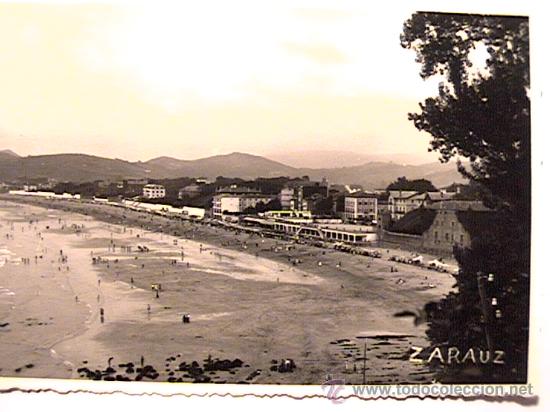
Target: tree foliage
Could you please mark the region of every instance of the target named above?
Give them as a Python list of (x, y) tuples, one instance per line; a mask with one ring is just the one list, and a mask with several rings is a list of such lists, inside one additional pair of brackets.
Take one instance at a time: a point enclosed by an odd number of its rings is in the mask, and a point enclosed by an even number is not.
[(266, 211), (281, 210), (282, 208), (279, 198), (270, 199), (267, 203), (263, 202), (258, 202), (255, 207), (250, 206), (245, 209), (242, 213), (249, 214), (265, 213)]
[[(490, 344), (506, 352), (506, 364), (501, 366), (472, 364), (454, 366), (444, 371), (441, 380), (458, 381), (522, 382), (526, 380), (528, 332), (530, 253), (530, 199), (531, 185), (530, 162), (529, 40), (527, 19), (519, 17), (424, 13), (417, 13), (405, 22), (401, 42), (402, 46), (416, 51), (417, 60), (421, 65), (420, 77), (442, 76), (438, 94), (420, 103), (420, 113), (408, 114), (415, 127), (432, 135), (431, 150), (439, 152), (441, 161), (447, 162), (456, 156), (468, 159), (470, 165), (458, 164), (459, 171), (479, 187), (485, 202), (494, 212), (481, 217), (471, 214), (462, 218), (472, 237), (472, 245), (466, 249), (455, 248), (455, 256), (460, 266), (460, 273), (456, 276), (457, 288), (438, 304), (438, 309), (432, 313), (428, 335), (435, 345), (455, 346), (465, 351), (471, 347), (486, 349)], [(486, 51), (486, 60), (480, 65), (474, 55)], [(487, 304), (487, 298), (496, 304)]]
[[(431, 150), (438, 151), (445, 162), (457, 155), (469, 159), (471, 171), (462, 166), (461, 172), (467, 177), (484, 185), (503, 201), (513, 206), (518, 205), (522, 208), (530, 197), (530, 103), (528, 95), (529, 83), (529, 53), (528, 22), (526, 18), (452, 14), (418, 13), (405, 23), (401, 41), (402, 46), (416, 51), (417, 60), (421, 65), (420, 77), (425, 78), (440, 74), (445, 79), (440, 84), (438, 96), (429, 98), (420, 104), (421, 112), (409, 114), (416, 127), (431, 134)], [(476, 67), (471, 57), (474, 50), (487, 50), (487, 59), (483, 67)]]
[(432, 182), (426, 179), (420, 179), (408, 180), (405, 176), (397, 178), (397, 180), (389, 184), (386, 190), (400, 190), (407, 191), (430, 192), (437, 191), (437, 189), (432, 183)]

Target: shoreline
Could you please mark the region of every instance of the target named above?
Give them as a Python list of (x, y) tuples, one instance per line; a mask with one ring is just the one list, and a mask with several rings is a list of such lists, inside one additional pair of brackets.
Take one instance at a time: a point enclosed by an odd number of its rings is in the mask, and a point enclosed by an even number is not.
[[(211, 244), (216, 247), (220, 247), (249, 254), (254, 254), (253, 250), (238, 242), (234, 242), (234, 236), (228, 236), (240, 231), (228, 227), (218, 226), (212, 227), (204, 223), (185, 220), (179, 220), (151, 214), (143, 211), (135, 211), (105, 204), (85, 203), (57, 199), (49, 201), (41, 198), (24, 197), (0, 194), (0, 201), (32, 205), (86, 215), (107, 223), (116, 224), (154, 232), (159, 232), (188, 239)], [(393, 255), (410, 255), (411, 250), (391, 247), (370, 245), (369, 249), (380, 251), (384, 260)], [(426, 260), (438, 260), (439, 256), (429, 253), (422, 253)], [(274, 244), (290, 243), (286, 240), (264, 238)], [(349, 254), (331, 249), (324, 249), (333, 253), (340, 253), (342, 257), (349, 256)], [(280, 261), (279, 254), (272, 254), (267, 258)], [(457, 266), (453, 258), (447, 258), (446, 261), (451, 263), (451, 267)], [(323, 249), (310, 245), (306, 246), (316, 251)], [(288, 264), (289, 260), (281, 262)]]
[[(393, 318), (392, 314), (403, 308), (415, 308), (448, 292), (452, 284), (447, 275), (436, 272), (427, 273), (436, 287), (428, 288), (421, 269), (391, 262), (301, 245), (285, 251), (283, 241), (256, 238), (219, 228), (169, 220), (158, 216), (130, 214), (118, 208), (84, 204), (77, 207), (83, 218), (100, 214), (103, 219), (95, 221), (98, 226), (105, 226), (102, 237), (94, 236), (81, 242), (96, 247), (102, 243), (104, 259), (119, 259), (117, 264), (95, 266), (97, 273), (108, 296), (121, 295), (125, 305), (106, 307), (106, 325), (95, 324), (96, 331), (83, 333), (56, 347), (63, 353), (71, 345), (81, 346), (93, 341), (105, 353), (97, 358), (115, 356), (115, 362), (137, 361), (139, 352), (149, 347), (146, 358), (157, 365), (176, 355), (199, 361), (208, 357), (242, 359), (250, 365), (237, 374), (216, 377), (218, 382), (246, 380), (257, 369), (263, 370), (248, 383), (320, 383), (327, 373), (344, 373), (348, 382), (361, 379), (353, 360), (359, 352), (354, 337), (366, 330), (374, 336), (389, 332), (397, 336), (389, 342), (375, 341), (370, 348), (373, 365), (369, 368), (372, 382), (414, 382), (431, 377), (427, 372), (413, 368), (407, 362), (392, 360), (397, 366), (384, 365), (386, 357), (406, 356), (409, 344), (427, 345), (425, 333), (407, 320)], [(109, 241), (107, 228), (112, 226), (120, 231), (132, 231), (131, 241), (150, 244), (152, 253), (137, 256), (142, 268), (122, 255), (105, 251)], [(299, 369), (289, 374), (269, 372), (271, 360), (283, 358), (295, 359)], [(299, 274), (297, 282), (276, 281), (274, 273), (270, 279), (265, 278), (268, 267), (283, 268), (292, 276)], [(184, 243), (185, 259), (189, 259), (191, 267), (170, 265), (171, 260)], [(77, 213), (74, 205), (51, 205), (46, 202), (23, 202), (52, 209), (66, 209), (62, 213)], [(160, 275), (165, 289), (157, 300), (147, 286)], [(192, 320), (189, 326), (182, 327), (180, 314), (190, 311)], [(192, 250), (202, 242), (204, 250), (194, 256)], [(174, 245), (174, 232), (183, 234), (188, 240), (178, 237), (178, 245)], [(288, 262), (298, 257), (302, 262), (296, 268)], [(265, 266), (255, 264), (256, 259), (271, 261)], [(399, 267), (399, 273), (389, 273), (390, 265)], [(245, 270), (248, 265), (256, 271), (254, 277)], [(146, 304), (151, 306), (151, 319), (147, 319)], [(163, 380), (170, 377), (158, 368)], [(304, 282), (301, 278), (304, 273), (311, 277)], [(231, 276), (233, 272), (241, 270), (241, 276)], [(114, 233), (114, 242), (123, 244)], [(135, 277), (135, 284), (130, 286), (130, 277)], [(138, 290), (142, 296), (133, 302)], [(132, 295), (123, 293), (130, 290), (135, 285)], [(121, 312), (113, 317), (114, 310)]]

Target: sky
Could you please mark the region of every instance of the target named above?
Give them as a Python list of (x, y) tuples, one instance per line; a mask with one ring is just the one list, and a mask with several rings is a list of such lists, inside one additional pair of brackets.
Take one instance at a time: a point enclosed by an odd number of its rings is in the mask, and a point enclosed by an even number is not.
[(426, 154), (430, 136), (418, 132), (407, 118), (407, 112), (418, 111), (418, 102), (436, 93), (438, 80), (422, 81), (414, 52), (400, 47), (399, 37), (404, 23), (414, 9), (376, 6), (364, 1), (222, 1), (202, 0), (198, 1), (68, 2), (0, 3), (0, 149), (10, 149), (22, 155), (76, 152), (133, 160), (147, 160), (160, 155), (191, 159), (238, 151), (262, 155), (297, 150), (343, 150), (361, 153), (399, 153)]

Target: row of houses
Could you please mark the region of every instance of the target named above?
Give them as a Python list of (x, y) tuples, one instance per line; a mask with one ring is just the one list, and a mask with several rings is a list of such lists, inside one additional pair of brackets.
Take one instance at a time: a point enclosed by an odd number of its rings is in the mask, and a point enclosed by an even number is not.
[(121, 204), (122, 206), (131, 210), (150, 212), (170, 217), (183, 217), (200, 220), (205, 217), (205, 210), (206, 209), (186, 206), (179, 208), (166, 204), (155, 204), (124, 199), (120, 203), (116, 202), (111, 204), (117, 205)]
[[(386, 220), (397, 221), (412, 210), (439, 201), (449, 200), (454, 194), (443, 191), (423, 192), (407, 190), (387, 190), (364, 191), (359, 187), (342, 185), (329, 185), (325, 178), (319, 182), (304, 179), (291, 181), (276, 194), (265, 194), (254, 188), (233, 185), (217, 189), (212, 201), (212, 212), (215, 217), (219, 217), (225, 214), (239, 214), (250, 208), (254, 208), (261, 203), (266, 204), (275, 199), (279, 200), (281, 210), (314, 211), (317, 203), (331, 197), (334, 203), (331, 212), (339, 215), (349, 221), (377, 221), (382, 222)], [(166, 190), (164, 186), (159, 184), (148, 184), (145, 179), (135, 179), (122, 182), (126, 186), (141, 186), (140, 195), (146, 199), (161, 199), (166, 197)], [(178, 195), (179, 199), (196, 197), (201, 195), (204, 185), (211, 183), (207, 179), (199, 178), (195, 182), (180, 189)], [(336, 199), (344, 197), (343, 211), (337, 205)]]
[[(344, 198), (343, 212), (339, 215), (348, 221), (357, 221), (368, 222), (390, 220), (395, 221), (400, 219), (409, 212), (418, 208), (437, 202), (449, 200), (456, 194), (443, 191), (423, 192), (413, 191), (389, 190), (365, 191), (340, 185), (329, 186), (324, 179), (322, 182), (293, 182), (282, 189), (278, 195), (272, 194), (263, 194), (257, 190), (245, 187), (232, 186), (218, 189), (212, 203), (213, 215), (218, 218), (226, 214), (230, 215), (239, 214), (250, 208), (254, 208), (261, 203), (266, 204), (276, 199), (280, 200), (280, 210), (303, 211), (314, 211), (316, 203), (332, 195), (336, 200), (339, 196)], [(337, 213), (335, 204), (332, 211), (336, 215)], [(335, 190), (334, 186), (342, 186)]]
[(180, 217), (199, 220), (205, 218), (206, 213), (205, 209), (201, 208), (185, 206), (178, 208), (168, 204), (156, 204), (124, 199), (111, 200), (108, 198), (94, 197), (90, 199), (86, 198), (82, 198), (80, 194), (71, 194), (69, 193), (57, 194), (53, 192), (39, 191), (10, 190), (8, 194), (18, 196), (34, 197), (46, 199), (87, 201), (99, 204), (105, 204), (118, 207), (123, 207), (131, 210), (148, 212), (171, 217)]
[(382, 244), (395, 243), (399, 248), (404, 247), (419, 252), (423, 251), (448, 256), (452, 255), (455, 247), (467, 248), (471, 246), (472, 241), (475, 236), (480, 236), (481, 231), (490, 226), (491, 210), (486, 207), (479, 201), (436, 200), (428, 204), (422, 205), (409, 213), (408, 218), (416, 225), (419, 215), (424, 221), (416, 233), (407, 233), (407, 229), (400, 232), (389, 232), (374, 225), (354, 224), (345, 223), (342, 219), (325, 219), (317, 217), (306, 211), (271, 211), (263, 213), (258, 216), (246, 216), (241, 220), (245, 223), (257, 226), (267, 230), (282, 233), (289, 236), (300, 237), (309, 237), (313, 239), (354, 244), (376, 244), (382, 240)]
[(449, 193), (444, 190), (431, 192), (406, 191), (392, 190), (389, 191), (381, 190), (371, 192), (359, 191), (346, 195), (345, 200), (344, 217), (349, 220), (355, 220), (368, 219), (382, 221), (386, 215), (393, 221), (399, 220), (408, 213), (413, 210), (438, 202), (450, 200), (457, 193)]
[(402, 218), (407, 213), (420, 207), (428, 205), (435, 202), (450, 200), (456, 193), (447, 193), (446, 191), (424, 192), (412, 191), (390, 190), (388, 193), (388, 210), (392, 220), (396, 221)]
[[(267, 230), (298, 237), (309, 237), (313, 239), (360, 244), (371, 243), (379, 241), (396, 242), (401, 246), (408, 246), (417, 251), (421, 250), (450, 255), (456, 246), (466, 248), (470, 246), (475, 235), (490, 224), (491, 211), (479, 201), (454, 200), (446, 193), (407, 193), (401, 192), (391, 193), (381, 202), (387, 202), (387, 209), (377, 203), (381, 194), (357, 191), (345, 197), (345, 219), (334, 218), (329, 219), (316, 216), (307, 210), (278, 210), (246, 215), (241, 219), (245, 223)], [(219, 218), (229, 213), (237, 215), (250, 208), (275, 199), (277, 195), (264, 195), (252, 189), (233, 186), (220, 189), (220, 193), (214, 196), (213, 209), (213, 216)], [(128, 208), (173, 216), (180, 216), (198, 219), (204, 218), (206, 214), (205, 209), (188, 207), (176, 208), (170, 205), (146, 203), (129, 200), (111, 202), (107, 199), (93, 198), (94, 202), (110, 203)], [(366, 216), (378, 216), (382, 209), (395, 216), (403, 214), (391, 230), (383, 230), (372, 224), (348, 223), (356, 219)], [(33, 192), (12, 190), (9, 194), (51, 198), (80, 200), (80, 195), (58, 194), (51, 192)], [(160, 191), (153, 186), (151, 190)]]

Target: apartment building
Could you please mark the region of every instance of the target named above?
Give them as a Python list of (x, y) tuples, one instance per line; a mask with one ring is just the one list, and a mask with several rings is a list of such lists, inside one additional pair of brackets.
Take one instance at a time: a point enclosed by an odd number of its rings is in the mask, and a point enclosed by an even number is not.
[(166, 196), (166, 192), (164, 186), (156, 184), (148, 184), (143, 187), (143, 197), (147, 199), (156, 199), (163, 198)]
[(360, 191), (345, 196), (344, 217), (349, 220), (368, 219), (375, 220), (378, 215), (378, 202), (377, 195), (374, 193)]
[(246, 209), (255, 207), (260, 203), (266, 204), (276, 197), (274, 196), (259, 194), (236, 194), (224, 193), (222, 194), (218, 194), (213, 197), (213, 203), (212, 212), (214, 217), (221, 217), (224, 215), (234, 215), (243, 213)]

